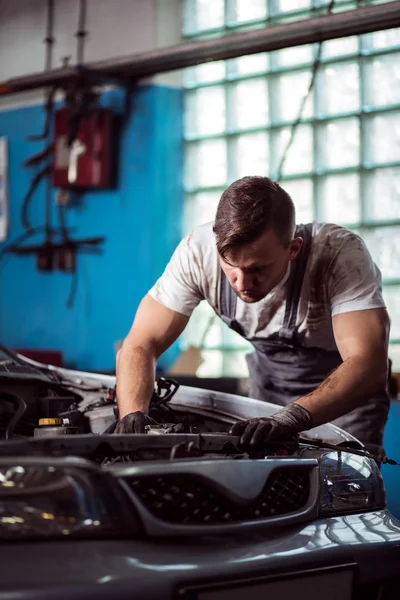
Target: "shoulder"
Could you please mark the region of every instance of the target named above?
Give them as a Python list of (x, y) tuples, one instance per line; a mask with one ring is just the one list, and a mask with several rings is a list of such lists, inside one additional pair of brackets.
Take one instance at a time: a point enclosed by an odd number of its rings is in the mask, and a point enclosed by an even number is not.
[(313, 222), (312, 227), (312, 244), (309, 265), (310, 284), (316, 296), (321, 297), (329, 291), (329, 295), (352, 288), (356, 285), (360, 286), (363, 281), (365, 285), (379, 284), (379, 271), (374, 263), (364, 242), (360, 236), (348, 229), (335, 224)]
[(312, 223), (312, 262), (321, 265), (331, 266), (335, 262), (343, 260), (352, 261), (357, 261), (361, 255), (365, 255), (370, 258), (368, 250), (362, 238), (354, 232), (344, 227), (330, 223), (320, 223), (316, 221)]
[(215, 238), (213, 230), (213, 222), (209, 222), (198, 226), (192, 229), (184, 238), (190, 246), (195, 247), (200, 247), (204, 246), (208, 247), (212, 242), (215, 246)]
[(317, 247), (324, 246), (326, 252), (336, 253), (338, 251), (344, 246), (350, 244), (359, 245), (364, 243), (360, 237), (354, 232), (344, 227), (331, 223), (323, 223), (315, 221), (312, 224), (312, 233), (313, 245)]
[(215, 238), (213, 230), (213, 221), (205, 224), (195, 227), (191, 232), (187, 234), (183, 240), (183, 244), (189, 253), (201, 261), (206, 261), (214, 259), (217, 255), (217, 252)]

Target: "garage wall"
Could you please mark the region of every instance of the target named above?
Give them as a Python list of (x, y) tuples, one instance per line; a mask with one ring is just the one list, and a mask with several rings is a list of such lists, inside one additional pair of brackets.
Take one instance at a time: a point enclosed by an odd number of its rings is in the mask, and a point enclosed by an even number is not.
[[(7, 254), (0, 262), (0, 340), (10, 347), (59, 349), (63, 351), (66, 364), (82, 369), (107, 370), (114, 367), (115, 343), (127, 333), (140, 300), (162, 271), (181, 234), (182, 182), (182, 134), (181, 129), (182, 95), (176, 74), (140, 84), (133, 92), (127, 117), (124, 90), (107, 90), (102, 97), (103, 104), (112, 107), (123, 119), (119, 148), (118, 186), (115, 190), (86, 194), (67, 210), (67, 222), (74, 230), (74, 237), (105, 235), (104, 253), (100, 256), (84, 255), (79, 257), (77, 277), (59, 273), (44, 274), (36, 272), (34, 256), (20, 257)], [(151, 49), (157, 46), (178, 43), (180, 34), (180, 0), (87, 0), (87, 27), (89, 33), (84, 59), (93, 61)], [(7, 242), (13, 241), (23, 231), (20, 222), (21, 203), (33, 173), (21, 167), (22, 162), (43, 148), (43, 144), (26, 141), (26, 136), (41, 132), (44, 119), (42, 91), (4, 98), (0, 103), (0, 135), (9, 138), (9, 156), (10, 233)], [(44, 63), (44, 37), (46, 4), (45, 0), (20, 0), (14, 3), (0, 0), (0, 80), (42, 70)], [(53, 66), (58, 66), (61, 58), (70, 55), (75, 60), (76, 41), (74, 37), (78, 16), (78, 0), (55, 0), (55, 45)], [(31, 203), (29, 214), (33, 226), (44, 224), (44, 187), (38, 189)], [(160, 361), (161, 366), (167, 366), (177, 353), (175, 346)], [(66, 307), (72, 285), (77, 286), (73, 308)]]

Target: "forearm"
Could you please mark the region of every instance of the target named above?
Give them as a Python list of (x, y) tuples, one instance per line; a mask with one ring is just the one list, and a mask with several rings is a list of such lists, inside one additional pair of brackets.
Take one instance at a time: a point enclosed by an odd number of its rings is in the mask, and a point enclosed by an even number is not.
[(386, 385), (387, 371), (387, 360), (374, 360), (359, 356), (348, 357), (335, 371), (330, 374), (314, 392), (300, 398), (296, 402), (308, 410), (312, 417), (313, 427), (333, 420), (349, 412), (373, 396), (384, 391)]
[(151, 398), (154, 388), (156, 357), (153, 351), (149, 348), (124, 345), (120, 351), (117, 363), (117, 395), (120, 419), (129, 413), (136, 411), (148, 412)]

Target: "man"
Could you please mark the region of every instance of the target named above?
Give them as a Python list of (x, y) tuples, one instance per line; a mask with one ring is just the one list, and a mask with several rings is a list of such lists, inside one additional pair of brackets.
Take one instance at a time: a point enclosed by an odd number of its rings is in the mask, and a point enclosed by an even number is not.
[(214, 222), (195, 228), (178, 246), (162, 276), (141, 302), (131, 330), (124, 342), (117, 361), (117, 389), (120, 417), (116, 432), (143, 432), (153, 387), (157, 359), (182, 333), (194, 308), (204, 298), (230, 327), (254, 344), (255, 351), (248, 359), (252, 397), (268, 401), (284, 407), (270, 418), (256, 419), (237, 423), (232, 430), (246, 444), (255, 446), (267, 440), (283, 439), (332, 420), (367, 444), (381, 445), (390, 401), (386, 391), (388, 360), (387, 356), (389, 321), (381, 291), (381, 276), (362, 240), (352, 232), (336, 225), (315, 223), (295, 227), (295, 210), (290, 196), (276, 183), (266, 177), (244, 177), (231, 185), (222, 195)]

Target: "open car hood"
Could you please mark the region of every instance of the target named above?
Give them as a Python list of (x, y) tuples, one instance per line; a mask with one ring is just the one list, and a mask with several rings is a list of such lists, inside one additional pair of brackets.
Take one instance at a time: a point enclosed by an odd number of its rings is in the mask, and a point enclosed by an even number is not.
[[(171, 406), (179, 406), (191, 409), (200, 409), (213, 412), (224, 416), (242, 419), (271, 416), (282, 408), (271, 403), (243, 396), (181, 385), (170, 402)], [(115, 376), (61, 368), (39, 363), (24, 356), (20, 356), (20, 358), (36, 367), (45, 368), (61, 376), (64, 380), (68, 380), (73, 383), (85, 384), (89, 386), (99, 386), (114, 387), (116, 380)], [(321, 440), (331, 444), (339, 444), (343, 442), (357, 442), (362, 445), (356, 438), (333, 424), (327, 423), (302, 433), (302, 437)], [(89, 405), (93, 398), (88, 392), (84, 404)]]

